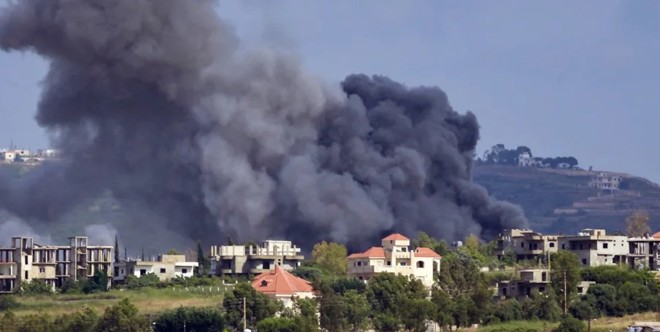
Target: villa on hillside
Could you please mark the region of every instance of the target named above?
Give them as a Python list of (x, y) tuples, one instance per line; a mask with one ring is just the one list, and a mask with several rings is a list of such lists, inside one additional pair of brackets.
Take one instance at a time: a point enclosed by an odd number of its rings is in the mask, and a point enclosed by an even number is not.
[(273, 271), (268, 271), (257, 276), (252, 282), (252, 286), (255, 290), (264, 294), (274, 299), (279, 300), (284, 304), (285, 308), (294, 308), (294, 298), (311, 298), (315, 297), (311, 283), (301, 278), (295, 276), (279, 266), (275, 266)]
[(408, 276), (412, 276), (420, 281), (428, 288), (432, 287), (434, 283), (434, 272), (440, 272), (441, 256), (430, 249), (422, 247), (410, 250), (410, 240), (403, 235), (395, 233), (383, 238), (381, 242), (382, 247), (372, 247), (364, 252), (360, 253), (355, 253), (348, 256), (348, 275), (367, 282), (375, 275), (381, 273), (391, 273)]

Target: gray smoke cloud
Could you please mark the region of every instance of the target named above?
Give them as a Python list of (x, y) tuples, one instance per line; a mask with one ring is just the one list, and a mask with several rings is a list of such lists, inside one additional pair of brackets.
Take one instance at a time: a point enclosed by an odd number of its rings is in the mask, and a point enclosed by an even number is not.
[(382, 76), (349, 75), (340, 86), (325, 85), (304, 71), (298, 59), (267, 50), (245, 50), (227, 25), (218, 17), (214, 0), (188, 0), (23, 0), (8, 4), (0, 14), (0, 49), (36, 52), (51, 62), (35, 119), (53, 135), (55, 145), (64, 151), (66, 161), (48, 164), (17, 181), (0, 177), (0, 206), (25, 219), (40, 222), (58, 219), (76, 205), (85, 204), (108, 191), (119, 201), (153, 211), (159, 218), (132, 221), (158, 229), (175, 230), (190, 238), (219, 243), (228, 234), (238, 241), (282, 236), (307, 245), (324, 238), (353, 245), (362, 244), (392, 230), (412, 234), (421, 230), (446, 239), (458, 239), (472, 233), (488, 237), (507, 227), (525, 226), (526, 220), (517, 206), (492, 199), (484, 189), (470, 181), (473, 156), (480, 130), (474, 113), (460, 114), (452, 109), (444, 92), (434, 87), (409, 88)]

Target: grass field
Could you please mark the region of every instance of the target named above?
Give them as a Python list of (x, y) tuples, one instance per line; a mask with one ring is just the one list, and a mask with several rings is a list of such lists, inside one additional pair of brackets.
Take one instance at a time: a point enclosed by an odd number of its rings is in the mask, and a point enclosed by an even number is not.
[[(591, 331), (594, 332), (621, 332), (625, 331), (627, 326), (634, 322), (649, 321), (656, 321), (658, 317), (653, 311), (648, 313), (638, 314), (621, 317), (604, 317), (592, 321), (591, 326)], [(492, 332), (517, 331), (540, 331), (549, 332), (558, 326), (558, 323), (547, 322), (543, 321), (513, 321), (504, 323), (485, 326), (478, 329), (462, 329), (466, 331)]]
[(100, 315), (108, 307), (127, 297), (143, 314), (151, 314), (177, 308), (181, 306), (188, 307), (206, 307), (222, 305), (222, 289), (213, 286), (211, 292), (208, 287), (201, 287), (199, 288), (191, 288), (187, 291), (183, 289), (163, 288), (164, 289), (146, 288), (135, 290), (113, 290), (104, 293), (73, 295), (58, 295), (38, 297), (16, 297), (21, 304), (20, 308), (14, 309), (14, 313), (18, 316), (45, 312), (53, 316), (79, 311), (87, 307), (96, 310)]

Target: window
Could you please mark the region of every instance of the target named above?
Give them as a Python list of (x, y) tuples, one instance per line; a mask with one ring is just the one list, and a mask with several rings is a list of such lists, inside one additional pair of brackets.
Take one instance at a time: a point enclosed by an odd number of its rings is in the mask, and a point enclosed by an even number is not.
[(164, 268), (160, 268), (160, 273), (162, 274), (166, 273), (166, 269)]
[(550, 242), (549, 245), (550, 248), (554, 248), (555, 247), (555, 243), (554, 242)]
[(587, 260), (586, 259), (582, 259), (582, 263), (583, 265), (587, 265)]
[(391, 261), (387, 261), (387, 266), (391, 266)]
[(261, 282), (261, 286), (263, 287), (267, 286), (268, 283), (267, 280), (262, 280)]
[(547, 274), (546, 272), (542, 272), (542, 276), (541, 277), (543, 282), (547, 281)]
[(183, 270), (182, 268), (182, 273), (185, 274), (189, 271), (188, 270), (184, 268)]
[(263, 261), (262, 266), (263, 269), (270, 269), (270, 262), (268, 261)]
[(39, 269), (39, 273), (45, 273), (45, 268), (44, 267), (40, 267)]
[(28, 263), (29, 265), (28, 260), (28, 256), (24, 256), (25, 260), (24, 258), (25, 263), (23, 263), (27, 265)]
[(607, 249), (608, 247), (608, 243), (603, 243), (603, 249)]
[(146, 269), (140, 269), (140, 275), (142, 276), (146, 274)]
[(524, 242), (521, 242), (521, 248), (524, 248)]
[(360, 262), (359, 260), (357, 263), (357, 266), (361, 266), (362, 264), (361, 260)]
[(418, 261), (416, 264), (417, 268), (424, 268), (424, 262), (422, 261)]
[(28, 271), (25, 271), (24, 276), (25, 274), (25, 279), (29, 279), (29, 275)]

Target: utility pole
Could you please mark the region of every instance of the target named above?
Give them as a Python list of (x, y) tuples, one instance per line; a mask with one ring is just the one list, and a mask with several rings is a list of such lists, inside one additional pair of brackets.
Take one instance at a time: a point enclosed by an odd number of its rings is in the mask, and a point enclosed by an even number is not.
[(567, 281), (566, 270), (564, 270), (563, 273), (563, 294), (564, 300), (563, 307), (564, 315), (568, 314), (567, 313), (567, 289), (566, 284), (567, 286)]
[(246, 315), (246, 299), (247, 298), (243, 297), (243, 329), (244, 331), (247, 330)]

